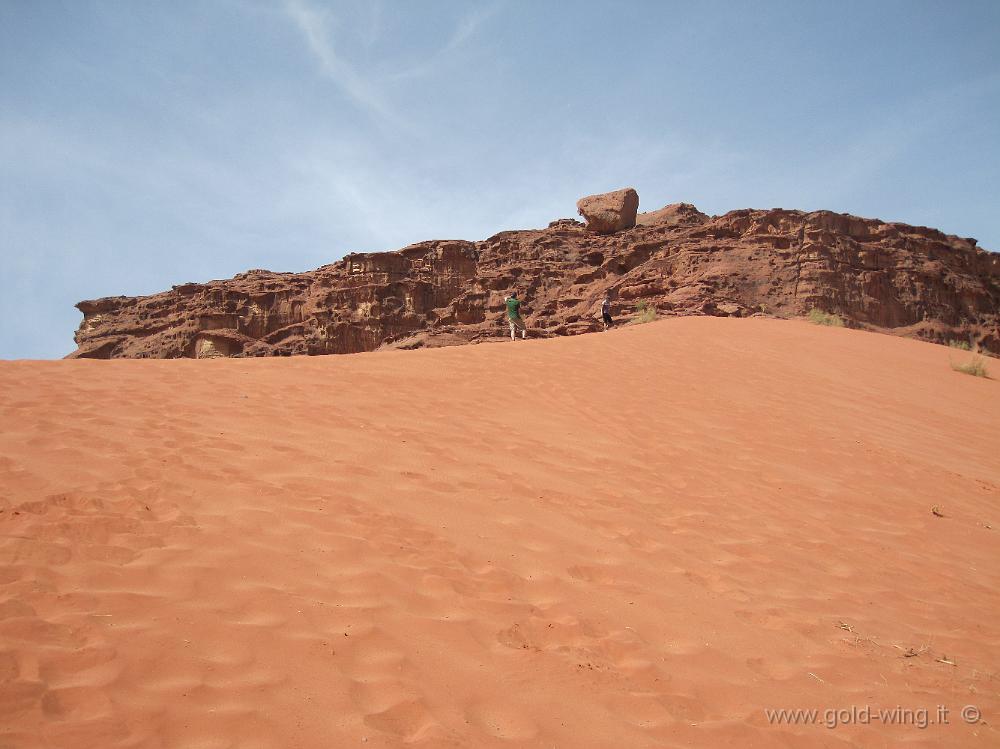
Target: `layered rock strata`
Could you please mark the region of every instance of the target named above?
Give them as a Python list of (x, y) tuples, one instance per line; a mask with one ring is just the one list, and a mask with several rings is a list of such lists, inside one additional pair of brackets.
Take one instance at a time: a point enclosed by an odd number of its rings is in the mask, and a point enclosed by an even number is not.
[(605, 293), (612, 295), (614, 317), (627, 320), (641, 303), (664, 315), (800, 316), (815, 308), (842, 316), (849, 325), (943, 342), (956, 340), (1000, 354), (1000, 255), (979, 249), (975, 240), (948, 235), (933, 229), (822, 211), (738, 210), (713, 218), (684, 203), (637, 215), (634, 226), (608, 234), (595, 233), (573, 218), (554, 221), (546, 229), (502, 232), (478, 242), (454, 240), (421, 242), (390, 253), (355, 253), (313, 271), (289, 274), (254, 269), (227, 280), (183, 284), (147, 297), (107, 297), (77, 304), (84, 317), (75, 337), (78, 347), (71, 357), (189, 357), (307, 355), (361, 352), (386, 347), (412, 348), (484, 341), (505, 335), (503, 300), (513, 289), (520, 293), (531, 336), (572, 335), (601, 330), (599, 304)]

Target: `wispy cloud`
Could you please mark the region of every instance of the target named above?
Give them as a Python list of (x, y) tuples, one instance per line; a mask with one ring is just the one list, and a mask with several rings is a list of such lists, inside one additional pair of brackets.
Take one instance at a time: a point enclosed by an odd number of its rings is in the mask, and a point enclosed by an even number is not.
[(311, 53), (316, 59), (324, 75), (332, 81), (359, 106), (382, 124), (398, 126), (401, 121), (385, 98), (371, 80), (361, 74), (347, 61), (338, 54), (332, 41), (330, 26), (331, 18), (328, 12), (317, 9), (304, 0), (285, 0), (286, 12), (304, 38)]
[(974, 103), (979, 100), (995, 96), (1000, 88), (1000, 73), (993, 72), (952, 86), (926, 91), (897, 106), (862, 129), (834, 156), (823, 155), (821, 169), (827, 176), (821, 201), (825, 204), (838, 204), (850, 201), (851, 197), (886, 168), (915, 151), (930, 137), (943, 132), (961, 132), (961, 127), (969, 112), (975, 111)]
[[(500, 9), (499, 3), (474, 8), (459, 19), (447, 41), (435, 51), (423, 59), (381, 78), (363, 73), (340, 52), (334, 41), (332, 28), (336, 20), (328, 10), (319, 8), (304, 0), (285, 0), (285, 11), (304, 39), (310, 52), (319, 64), (324, 75), (332, 81), (361, 108), (380, 124), (397, 129), (409, 129), (409, 125), (397, 113), (380, 85), (379, 81), (400, 81), (431, 75), (450, 62), (456, 52), (463, 48)], [(382, 19), (380, 5), (376, 2), (371, 9), (367, 26), (359, 38), (366, 48), (372, 47), (381, 34)]]
[(394, 80), (407, 80), (426, 76), (432, 74), (448, 61), (451, 56), (465, 45), (480, 29), (487, 22), (498, 13), (501, 7), (499, 3), (477, 7), (466, 14), (459, 20), (453, 32), (446, 43), (425, 60), (397, 72), (390, 77)]
[(383, 3), (379, 0), (370, 0), (367, 4), (367, 20), (363, 37), (363, 42), (366, 48), (372, 48), (381, 36), (383, 28)]
[(446, 52), (458, 48), (474, 35), (480, 27), (498, 12), (500, 8), (499, 3), (476, 8), (464, 16), (459, 22), (454, 32), (443, 50)]

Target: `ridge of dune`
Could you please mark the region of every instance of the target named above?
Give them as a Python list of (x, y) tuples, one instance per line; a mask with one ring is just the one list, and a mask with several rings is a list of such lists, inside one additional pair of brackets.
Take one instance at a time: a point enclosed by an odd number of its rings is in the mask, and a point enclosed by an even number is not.
[[(1000, 390), (996, 381), (957, 374), (947, 363), (969, 354), (919, 341), (765, 318), (682, 317), (595, 335), (482, 346), (286, 359), (0, 362), (0, 747), (552, 747), (988, 747), (1000, 742), (1000, 556)], [(948, 724), (787, 725), (768, 721), (765, 709), (846, 710), (864, 706), (950, 712)], [(966, 723), (959, 711), (971, 703), (982, 719)]]

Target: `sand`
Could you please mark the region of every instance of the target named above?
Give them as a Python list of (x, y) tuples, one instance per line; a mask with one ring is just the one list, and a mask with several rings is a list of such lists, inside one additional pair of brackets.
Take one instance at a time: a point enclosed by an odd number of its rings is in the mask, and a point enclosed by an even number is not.
[[(1000, 382), (953, 372), (948, 363), (970, 355), (920, 342), (793, 321), (683, 318), (581, 337), (403, 352), (269, 360), (3, 362), (0, 372), (0, 747), (541, 747), (997, 747), (1000, 736)], [(819, 710), (812, 724), (778, 725), (764, 711), (797, 708)], [(976, 705), (982, 720), (968, 724), (959, 712)]]

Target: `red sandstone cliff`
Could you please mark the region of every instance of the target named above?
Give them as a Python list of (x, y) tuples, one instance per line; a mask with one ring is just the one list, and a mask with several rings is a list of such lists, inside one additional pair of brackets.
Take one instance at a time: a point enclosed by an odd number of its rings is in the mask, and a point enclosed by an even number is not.
[(599, 301), (609, 291), (615, 317), (630, 315), (642, 300), (664, 315), (802, 315), (815, 308), (842, 315), (850, 325), (938, 341), (960, 339), (1000, 354), (1000, 255), (977, 248), (975, 240), (946, 235), (936, 230), (821, 211), (741, 210), (710, 218), (686, 203), (639, 215), (635, 226), (607, 235), (592, 233), (573, 220), (554, 221), (547, 229), (503, 232), (483, 241), (427, 241), (394, 252), (354, 254), (313, 271), (289, 274), (254, 269), (228, 280), (184, 284), (147, 297), (111, 297), (78, 303), (84, 318), (76, 334), (77, 349), (70, 357), (200, 357), (352, 353), (380, 348), (468, 343), (504, 335), (503, 298), (515, 288), (524, 301), (531, 336), (571, 335), (599, 330)]

